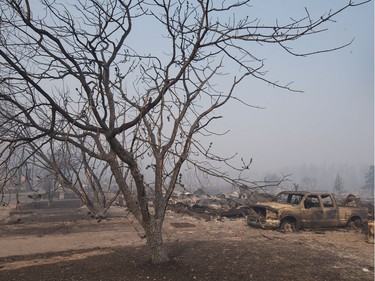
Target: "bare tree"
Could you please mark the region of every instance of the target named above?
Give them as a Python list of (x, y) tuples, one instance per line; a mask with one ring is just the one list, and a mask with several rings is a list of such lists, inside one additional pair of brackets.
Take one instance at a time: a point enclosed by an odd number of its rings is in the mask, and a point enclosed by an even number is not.
[[(1, 183), (2, 190), (7, 182), (16, 187), (17, 196), (20, 189), (35, 191), (38, 199), (40, 198), (39, 189), (45, 190), (50, 205), (52, 205), (54, 195), (58, 189), (63, 190), (69, 190), (76, 194), (89, 211), (92, 216), (99, 219), (105, 218), (109, 208), (119, 195), (120, 191), (119, 188), (113, 189), (112, 180), (113, 176), (109, 176), (109, 180), (104, 181), (104, 178), (108, 176), (108, 164), (98, 159), (91, 157), (81, 150), (67, 142), (57, 142), (52, 139), (43, 145), (38, 145), (36, 141), (32, 142), (27, 142), (11, 149), (12, 153), (5, 153), (6, 156), (2, 166), (2, 175), (6, 180)], [(31, 137), (30, 131), (26, 128), (22, 132), (18, 130), (18, 137), (26, 139)], [(2, 107), (3, 115), (7, 114), (10, 116), (9, 108)], [(82, 145), (86, 143), (84, 138), (79, 139)], [(2, 191), (2, 204), (5, 197)]]
[[(121, 191), (117, 188), (113, 190), (111, 176), (108, 181), (104, 181), (104, 177), (108, 176), (108, 164), (98, 159), (91, 157), (76, 147), (68, 144), (70, 143), (59, 143), (59, 147), (55, 148), (53, 140), (49, 144), (49, 150), (45, 151), (38, 149), (34, 144), (30, 143), (29, 147), (37, 160), (35, 163), (41, 170), (47, 171), (44, 177), (39, 177), (39, 181), (46, 181), (50, 183), (48, 195), (54, 195), (49, 193), (54, 191), (58, 188), (73, 191), (81, 201), (88, 209), (90, 214), (94, 217), (100, 219), (105, 218), (108, 210)], [(84, 139), (79, 140), (84, 143)]]
[[(250, 162), (236, 167), (231, 164), (232, 157), (224, 157), (214, 154), (211, 146), (201, 141), (222, 132), (210, 132), (210, 125), (221, 118), (216, 111), (233, 98), (238, 85), (248, 77), (255, 77), (279, 88), (294, 91), (289, 85), (269, 80), (263, 70), (264, 61), (251, 51), (253, 45), (275, 44), (290, 54), (300, 56), (335, 50), (316, 50), (302, 54), (291, 48), (293, 41), (323, 32), (330, 21), (340, 12), (368, 1), (357, 3), (351, 1), (336, 11), (330, 11), (314, 19), (308, 12), (299, 19), (291, 19), (289, 23), (265, 25), (258, 19), (236, 17), (236, 12), (251, 8), (247, 0), (221, 1), (131, 1), (115, 0), (103, 1), (93, 0), (68, 2), (43, 0), (30, 2), (26, 0), (0, 0), (1, 7), (0, 44), (1, 85), (0, 102), (13, 110), (1, 113), (6, 121), (1, 123), (3, 133), (0, 137), (3, 151), (9, 152), (12, 147), (34, 142), (36, 149), (42, 150), (48, 141), (66, 142), (92, 157), (107, 163), (125, 199), (127, 206), (143, 227), (150, 250), (152, 263), (160, 263), (169, 259), (163, 245), (162, 228), (166, 208), (171, 194), (182, 178), (181, 172), (184, 165), (189, 165), (206, 173), (237, 184), (253, 184), (240, 176), (234, 179), (221, 166), (225, 163), (240, 173), (249, 168)], [(161, 35), (158, 40), (140, 46), (135, 37), (152, 38), (159, 29)], [(124, 176), (125, 168), (135, 186), (134, 191)], [(225, 71), (227, 66), (235, 66), (235, 73)], [(23, 138), (21, 133), (26, 127), (30, 135)], [(147, 34), (146, 25), (153, 33)]]

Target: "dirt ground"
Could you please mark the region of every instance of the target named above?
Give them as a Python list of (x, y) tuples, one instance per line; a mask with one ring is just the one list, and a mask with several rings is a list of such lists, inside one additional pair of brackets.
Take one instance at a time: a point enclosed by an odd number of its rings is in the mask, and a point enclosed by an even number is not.
[(147, 250), (141, 229), (123, 207), (111, 207), (108, 219), (99, 222), (88, 217), (84, 208), (78, 208), (73, 204), (68, 208), (58, 208), (48, 209), (39, 205), (25, 207), (17, 212), (7, 207), (0, 208), (0, 280), (115, 280), (298, 280), (374, 280), (374, 245), (366, 242), (364, 234), (343, 229), (329, 230), (310, 230), (287, 234), (276, 231), (256, 229), (246, 225), (245, 219), (214, 219), (207, 221), (168, 211), (164, 227), (166, 244), (171, 260), (169, 264), (157, 266), (151, 265), (147, 259)]

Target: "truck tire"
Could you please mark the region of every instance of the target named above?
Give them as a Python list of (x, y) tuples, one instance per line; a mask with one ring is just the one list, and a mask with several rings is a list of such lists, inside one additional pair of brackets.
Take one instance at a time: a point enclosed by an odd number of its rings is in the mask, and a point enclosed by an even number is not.
[(362, 230), (363, 228), (362, 220), (361, 219), (357, 217), (358, 218), (352, 218), (348, 221), (347, 226), (347, 227), (349, 231), (353, 231), (358, 232)]
[(292, 219), (286, 218), (287, 219), (283, 219), (281, 223), (279, 228), (280, 230), (281, 231), (285, 233), (297, 232), (297, 226), (296, 221)]

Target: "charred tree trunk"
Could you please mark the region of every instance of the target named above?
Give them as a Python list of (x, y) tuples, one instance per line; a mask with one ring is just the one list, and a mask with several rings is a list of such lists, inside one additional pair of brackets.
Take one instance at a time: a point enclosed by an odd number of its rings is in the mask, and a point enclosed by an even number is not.
[(160, 193), (155, 194), (154, 203), (155, 211), (150, 211), (148, 204), (149, 204), (143, 180), (143, 176), (139, 171), (135, 162), (128, 161), (133, 165), (129, 169), (136, 186), (136, 193), (134, 194), (126, 181), (119, 164), (115, 158), (111, 158), (109, 161), (110, 167), (116, 181), (124, 197), (127, 206), (130, 212), (131, 212), (141, 225), (144, 231), (150, 251), (150, 259), (152, 264), (160, 264), (169, 261), (169, 259), (163, 242), (162, 227), (164, 219), (166, 205), (161, 194), (161, 188), (156, 190), (160, 189)]
[(147, 243), (150, 249), (150, 253), (151, 263), (154, 264), (159, 264), (164, 263), (169, 261), (169, 258), (166, 251), (164, 243), (163, 244), (162, 229), (163, 219), (152, 219), (149, 224), (143, 226), (146, 234)]

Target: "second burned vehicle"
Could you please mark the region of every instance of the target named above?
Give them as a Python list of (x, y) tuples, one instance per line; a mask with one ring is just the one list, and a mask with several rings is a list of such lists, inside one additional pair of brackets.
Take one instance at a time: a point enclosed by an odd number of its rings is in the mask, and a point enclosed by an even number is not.
[(367, 221), (368, 212), (368, 208), (360, 206), (359, 200), (353, 196), (348, 198), (343, 206), (339, 206), (332, 193), (318, 193), (302, 192), (286, 191), (278, 194), (272, 201), (266, 202), (260, 202), (250, 206), (250, 211), (247, 220), (248, 224), (252, 226), (257, 226), (263, 228), (278, 228), (283, 231), (296, 231), (301, 228), (323, 228), (347, 226), (353, 228), (361, 228), (363, 223)]

